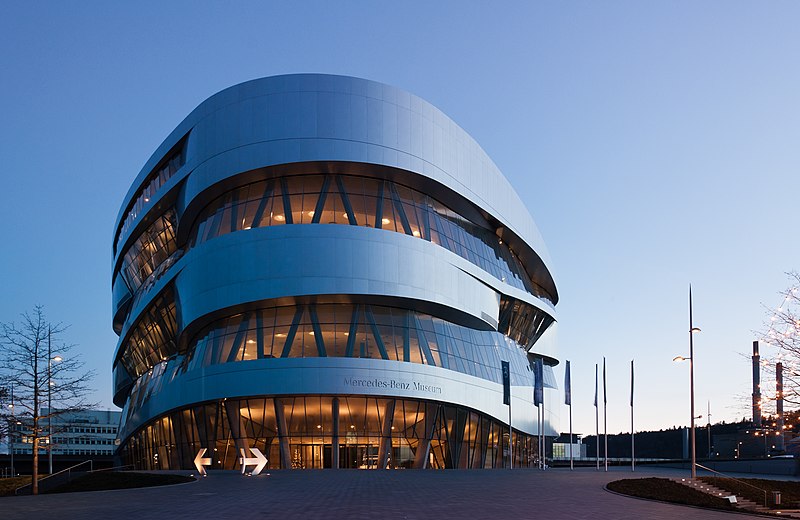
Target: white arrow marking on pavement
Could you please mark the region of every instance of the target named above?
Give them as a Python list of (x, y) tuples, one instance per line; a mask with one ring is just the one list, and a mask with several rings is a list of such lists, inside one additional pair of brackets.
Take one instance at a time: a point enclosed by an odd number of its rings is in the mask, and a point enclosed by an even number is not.
[(250, 452), (256, 456), (253, 458), (248, 458), (246, 455), (245, 449), (240, 449), (241, 455), (240, 462), (242, 474), (245, 474), (247, 466), (257, 466), (250, 474), (254, 476), (259, 474), (263, 470), (267, 463), (268, 459), (262, 454), (258, 448), (249, 448)]
[(208, 474), (203, 466), (211, 466), (212, 462), (211, 458), (203, 458), (203, 456), (207, 450), (206, 448), (201, 448), (198, 453), (194, 460), (194, 464), (197, 469), (198, 473), (202, 476), (206, 476)]

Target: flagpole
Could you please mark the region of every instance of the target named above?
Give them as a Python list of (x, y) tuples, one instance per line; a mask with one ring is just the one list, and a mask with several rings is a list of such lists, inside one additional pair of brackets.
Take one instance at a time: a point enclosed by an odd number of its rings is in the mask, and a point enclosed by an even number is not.
[(544, 463), (545, 447), (543, 431), (545, 418), (544, 405), (543, 362), (543, 358), (536, 358), (534, 366), (534, 375), (535, 379), (534, 386), (534, 403), (537, 408), (537, 418), (538, 422), (537, 441), (539, 465), (539, 469), (544, 469)]
[(509, 466), (513, 471), (513, 440), (512, 419), (511, 404), (509, 399), (509, 406), (508, 404), (509, 412)]
[(631, 362), (631, 399), (630, 403), (631, 409), (631, 472), (635, 471), (635, 456), (634, 425), (634, 359)]
[(596, 411), (596, 469), (598, 472), (600, 468), (599, 463), (599, 446), (600, 442), (599, 433), (599, 416), (598, 393), (598, 364), (596, 364), (595, 369), (595, 393), (594, 404)]
[(707, 423), (708, 445), (708, 453), (707, 457), (711, 459), (712, 453), (712, 445), (711, 424), (710, 419), (711, 415), (710, 408), (710, 400), (708, 400), (707, 405), (708, 405), (707, 414)]
[(572, 413), (572, 406), (570, 403), (569, 408), (569, 414), (570, 436), (570, 470), (574, 470), (573, 463), (573, 436)]
[(541, 431), (542, 447), (542, 469), (546, 469), (546, 445), (544, 432), (544, 428), (546, 427), (545, 405), (545, 401), (544, 392), (542, 388), (542, 400), (541, 398), (542, 406), (542, 427)]
[(573, 436), (572, 413), (571, 384), (570, 361), (566, 360), (565, 383), (565, 402), (569, 407), (569, 446), (570, 466), (570, 470), (574, 470), (573, 459)]
[(542, 469), (543, 466), (542, 461), (543, 456), (541, 439), (542, 423), (542, 415), (541, 404), (537, 406), (537, 418), (538, 422), (537, 441), (537, 446), (539, 455), (538, 458), (538, 469)]
[(605, 471), (608, 472), (608, 446), (607, 423), (607, 397), (606, 374), (606, 361), (604, 356), (603, 381), (603, 385), (604, 417), (604, 457)]

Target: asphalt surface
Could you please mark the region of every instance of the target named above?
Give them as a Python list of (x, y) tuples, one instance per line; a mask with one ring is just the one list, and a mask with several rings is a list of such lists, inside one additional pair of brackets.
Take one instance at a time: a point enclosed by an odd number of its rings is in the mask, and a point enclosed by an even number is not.
[(606, 482), (623, 478), (653, 476), (666, 477), (684, 475), (676, 470), (616, 469), (606, 472), (587, 469), (518, 470), (382, 471), (337, 470), (273, 471), (254, 477), (243, 476), (236, 472), (210, 472), (209, 476), (192, 483), (171, 486), (111, 491), (0, 498), (0, 515), (4, 518), (45, 519), (138, 519), (161, 518), (174, 519), (227, 518), (388, 520), (393, 519), (512, 519), (535, 518), (558, 519), (630, 519), (733, 520), (765, 517), (726, 513), (624, 497), (605, 491)]

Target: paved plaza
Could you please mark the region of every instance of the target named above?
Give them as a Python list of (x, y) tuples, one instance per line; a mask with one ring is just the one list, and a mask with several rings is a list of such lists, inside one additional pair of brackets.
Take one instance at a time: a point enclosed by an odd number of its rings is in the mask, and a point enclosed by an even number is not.
[(455, 471), (374, 471), (342, 470), (274, 471), (254, 477), (245, 477), (236, 472), (211, 472), (207, 478), (191, 483), (173, 486), (100, 492), (0, 498), (0, 509), (4, 518), (45, 519), (143, 519), (147, 518), (194, 519), (202, 518), (349, 519), (488, 519), (546, 518), (551, 519), (667, 519), (671, 520), (763, 518), (751, 515), (739, 515), (642, 500), (616, 495), (603, 490), (607, 482), (622, 478), (652, 476), (676, 476), (682, 474), (671, 470), (638, 470), (633, 475), (629, 470), (617, 469), (607, 472), (598, 472), (592, 468), (575, 470)]

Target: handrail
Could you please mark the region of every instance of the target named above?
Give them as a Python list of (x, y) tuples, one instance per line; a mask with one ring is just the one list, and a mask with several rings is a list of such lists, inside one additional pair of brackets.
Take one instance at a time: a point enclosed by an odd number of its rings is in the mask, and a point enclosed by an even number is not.
[(717, 471), (697, 463), (696, 466), (697, 467), (716, 474), (721, 476), (738, 482), (747, 486), (751, 487), (764, 493), (764, 506), (768, 507), (767, 499), (768, 491), (758, 487), (749, 483), (736, 478)]
[(96, 472), (111, 471), (124, 469), (127, 468), (132, 469), (136, 466), (133, 464), (129, 464), (127, 465), (117, 466), (106, 468), (101, 468), (97, 470), (90, 470), (90, 474), (92, 472)]
[[(72, 470), (80, 466), (84, 465), (88, 463), (90, 466), (90, 472), (93, 471), (93, 459), (89, 459), (82, 462), (42, 478), (38, 479), (39, 484), (51, 478), (66, 472), (70, 474)], [(19, 490), (33, 485), (30, 483), (19, 487), (15, 489), (15, 495), (17, 495)]]

